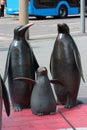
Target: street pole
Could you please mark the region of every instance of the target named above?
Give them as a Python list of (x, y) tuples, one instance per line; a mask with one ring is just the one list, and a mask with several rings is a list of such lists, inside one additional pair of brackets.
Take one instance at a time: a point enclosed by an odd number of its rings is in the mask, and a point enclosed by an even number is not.
[(84, 33), (85, 33), (85, 0), (80, 0), (80, 11), (81, 23), (81, 32)]
[[(29, 20), (28, 22), (28, 0), (19, 0), (19, 24), (24, 25), (28, 24)], [(27, 31), (26, 34), (26, 38), (29, 39), (29, 31)]]

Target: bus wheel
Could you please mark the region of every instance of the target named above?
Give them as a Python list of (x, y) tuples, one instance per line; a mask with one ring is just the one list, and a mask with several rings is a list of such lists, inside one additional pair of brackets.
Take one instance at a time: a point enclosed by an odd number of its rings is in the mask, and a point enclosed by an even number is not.
[(68, 12), (67, 11), (67, 7), (64, 5), (63, 5), (59, 8), (59, 12), (58, 13), (60, 18), (65, 18), (67, 16)]

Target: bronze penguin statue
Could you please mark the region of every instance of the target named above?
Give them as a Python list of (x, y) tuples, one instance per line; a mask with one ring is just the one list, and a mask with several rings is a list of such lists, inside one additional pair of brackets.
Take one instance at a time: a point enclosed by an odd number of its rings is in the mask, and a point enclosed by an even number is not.
[(15, 28), (14, 31), (14, 37), (12, 43), (10, 45), (8, 52), (6, 64), (4, 76), (4, 82), (6, 81), (7, 75), (8, 77), (8, 84), (10, 96), (12, 104), (14, 111), (19, 111), (23, 109), (31, 107), (30, 106), (30, 100), (33, 87), (34, 86), (29, 85), (25, 83), (21, 83), (20, 81), (14, 81), (13, 79), (21, 76), (33, 79), (35, 79), (35, 72), (39, 66), (32, 49), (30, 45), (26, 39), (25, 37), (25, 33), (27, 30), (32, 24), (33, 23), (25, 25), (20, 25)]
[(19, 77), (13, 80), (20, 80), (28, 83), (29, 84), (34, 84), (34, 86), (31, 97), (31, 109), (33, 114), (41, 116), (39, 115), (42, 115), (55, 114), (56, 112), (56, 102), (51, 86), (50, 82), (51, 83), (56, 84), (60, 82), (55, 79), (51, 80), (49, 80), (48, 76), (48, 72), (46, 68), (47, 67), (40, 67), (37, 69), (36, 76), (36, 80), (32, 80), (28, 78), (23, 77)]
[(7, 90), (5, 85), (2, 79), (1, 74), (0, 76), (0, 130), (1, 130), (2, 126), (2, 105), (3, 107), (2, 102), (3, 99), (4, 103), (7, 116), (11, 115), (10, 114), (10, 104)]
[(64, 108), (71, 108), (73, 107), (79, 103), (82, 103), (79, 101), (77, 101), (77, 97), (80, 84), (81, 78), (82, 76), (83, 81), (85, 81), (83, 76), (83, 72), (82, 69), (80, 56), (79, 51), (74, 40), (73, 39), (70, 34), (70, 31), (68, 25), (64, 23), (65, 24), (58, 24), (58, 35), (55, 41), (51, 56), (50, 61), (50, 71), (53, 79), (57, 79), (64, 85), (56, 84), (54, 86), (55, 92), (57, 96), (58, 100), (58, 104), (62, 104), (66, 107)]

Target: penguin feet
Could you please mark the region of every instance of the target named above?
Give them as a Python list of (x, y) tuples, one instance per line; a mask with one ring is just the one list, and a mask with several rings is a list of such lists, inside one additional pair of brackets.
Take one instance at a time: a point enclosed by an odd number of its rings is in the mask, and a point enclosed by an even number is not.
[(22, 107), (18, 104), (13, 104), (13, 109), (15, 112), (22, 111)]
[(43, 116), (45, 114), (41, 113), (37, 113), (38, 116)]
[(63, 107), (69, 109), (75, 106), (75, 104), (70, 103), (68, 104), (67, 104)]
[(64, 107), (64, 108), (68, 108), (68, 109), (76, 106), (80, 104), (83, 104), (83, 102), (78, 100), (77, 101), (73, 101), (71, 99), (69, 103), (68, 101), (65, 106)]
[(50, 113), (42, 112), (36, 112), (38, 113), (35, 112), (31, 112), (35, 115), (41, 116), (46, 115), (52, 115), (56, 114), (56, 110), (55, 112), (48, 112)]
[(31, 112), (35, 115), (42, 116), (45, 115), (41, 112)]
[(73, 99), (73, 98), (69, 92), (67, 95), (67, 98), (66, 103), (64, 107), (64, 108), (68, 108), (69, 109), (75, 106), (76, 106), (76, 99)]

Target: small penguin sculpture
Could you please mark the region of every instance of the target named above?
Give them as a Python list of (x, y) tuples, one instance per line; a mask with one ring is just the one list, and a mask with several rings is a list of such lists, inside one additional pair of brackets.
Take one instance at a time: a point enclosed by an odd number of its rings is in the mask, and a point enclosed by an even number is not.
[(37, 76), (36, 82), (35, 80), (28, 79), (30, 78), (19, 77), (14, 80), (20, 80), (26, 82), (30, 84), (34, 84), (34, 86), (31, 97), (31, 109), (33, 114), (38, 115), (42, 115), (55, 114), (56, 112), (56, 102), (51, 86), (50, 82), (51, 83), (57, 83), (59, 82), (55, 79), (56, 80), (49, 80), (46, 67), (39, 67), (37, 70), (36, 76)]
[(23, 109), (31, 107), (30, 106), (30, 100), (33, 87), (34, 86), (29, 85), (25, 83), (21, 83), (20, 81), (14, 81), (13, 79), (17, 77), (25, 77), (33, 79), (35, 79), (35, 72), (39, 66), (32, 49), (30, 45), (26, 39), (25, 37), (25, 33), (28, 28), (34, 24), (30, 23), (32, 24), (22, 25), (20, 25), (15, 28), (14, 31), (14, 37), (12, 43), (10, 45), (8, 52), (6, 65), (5, 69), (4, 78), (4, 82), (6, 81), (7, 75), (8, 77), (8, 84), (10, 96), (12, 104), (14, 111), (19, 111)]
[(62, 104), (65, 105), (65, 108), (71, 108), (78, 104), (78, 103), (82, 103), (79, 101), (77, 103), (77, 97), (80, 84), (81, 78), (82, 76), (83, 81), (85, 81), (83, 75), (81, 64), (81, 61), (79, 52), (75, 42), (72, 37), (71, 38), (70, 31), (68, 25), (64, 23), (65, 24), (58, 24), (58, 35), (55, 41), (53, 49), (50, 60), (50, 71), (53, 79), (57, 79), (64, 85), (56, 84), (54, 86), (55, 92), (57, 96), (58, 100), (58, 104)]
[(8, 95), (6, 87), (2, 79), (1, 74), (0, 76), (0, 130), (2, 129), (2, 98), (4, 102), (4, 103), (7, 116), (11, 115), (10, 114), (10, 104)]

